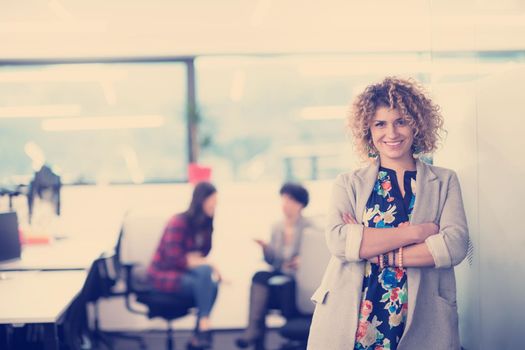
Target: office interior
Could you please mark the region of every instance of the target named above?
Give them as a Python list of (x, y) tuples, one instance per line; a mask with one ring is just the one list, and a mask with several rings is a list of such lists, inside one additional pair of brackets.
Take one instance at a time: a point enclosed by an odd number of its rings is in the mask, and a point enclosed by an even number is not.
[[(464, 349), (520, 349), (523, 317), (520, 299), (525, 241), (520, 226), (521, 179), (525, 173), (522, 150), (525, 145), (522, 129), (525, 73), (525, 3), (519, 0), (413, 1), (274, 1), (270, 0), (132, 1), (29, 0), (22, 2), (4, 1), (0, 17), (0, 212), (16, 211), (22, 239), (22, 262), (33, 267), (17, 272), (20, 261), (0, 262), (2, 294), (16, 299), (37, 294), (42, 301), (61, 293), (37, 288), (39, 279), (52, 278), (44, 285), (57, 284), (71, 300), (82, 287), (92, 262), (104, 253), (113, 252), (128, 213), (140, 213), (159, 232), (170, 215), (187, 209), (195, 178), (209, 175), (219, 192), (215, 219), (211, 257), (224, 277), (212, 316), (215, 331), (236, 331), (246, 327), (249, 289), (253, 273), (266, 267), (255, 238), (268, 239), (272, 224), (281, 217), (279, 187), (286, 181), (302, 182), (310, 193), (311, 201), (304, 214), (319, 224), (321, 236), (334, 177), (361, 166), (344, 123), (350, 101), (366, 86), (387, 76), (411, 77), (422, 83), (441, 107), (447, 132), (438, 151), (432, 155), (432, 164), (454, 169), (460, 178), (472, 245), (467, 259), (456, 267), (461, 343)], [(166, 320), (130, 313), (121, 295), (96, 301), (97, 324), (102, 331), (135, 333), (166, 329)], [(60, 176), (60, 191), (30, 197), (31, 182), (43, 165)], [(142, 234), (138, 244), (121, 250), (123, 256), (151, 254), (158, 240), (139, 222)], [(170, 322), (176, 334), (194, 328), (194, 313)], [(276, 330), (287, 321), (276, 311), (267, 320)], [(32, 291), (25, 294), (14, 287), (16, 279), (26, 280)], [(89, 305), (89, 324), (93, 328), (95, 307)], [(38, 308), (25, 312), (37, 319)], [(4, 323), (24, 324), (23, 318)], [(125, 288), (121, 280), (114, 288)]]

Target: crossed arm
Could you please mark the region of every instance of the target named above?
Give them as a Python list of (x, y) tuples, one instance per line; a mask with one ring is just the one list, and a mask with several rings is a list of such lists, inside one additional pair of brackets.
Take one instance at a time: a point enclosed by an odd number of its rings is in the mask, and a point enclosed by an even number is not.
[(444, 268), (457, 265), (465, 258), (468, 246), (468, 231), (459, 182), (456, 175), (452, 174), (448, 180), (448, 184), (446, 196), (439, 220), (439, 225), (430, 222), (421, 224), (403, 226), (395, 228), (369, 228), (357, 223), (355, 219), (355, 200), (351, 203), (350, 198), (355, 198), (352, 187), (344, 181), (341, 177), (337, 179), (332, 192), (332, 206), (329, 213), (329, 225), (326, 235), (328, 246), (332, 255), (349, 262), (364, 260), (377, 261), (377, 256), (403, 247), (403, 265), (407, 267), (424, 267), (433, 266), (437, 268)]
[[(439, 233), (439, 227), (433, 223), (426, 223), (418, 225), (405, 225), (394, 228), (375, 228), (363, 227), (363, 235), (358, 257), (377, 263), (379, 254), (389, 253), (403, 246), (403, 266), (408, 267), (426, 267), (435, 266), (433, 257), (424, 241), (428, 236)], [(343, 220), (348, 224), (358, 224), (356, 220), (348, 214), (343, 214)], [(397, 266), (397, 261), (395, 261), (392, 265)], [(391, 255), (390, 263), (394, 260)]]

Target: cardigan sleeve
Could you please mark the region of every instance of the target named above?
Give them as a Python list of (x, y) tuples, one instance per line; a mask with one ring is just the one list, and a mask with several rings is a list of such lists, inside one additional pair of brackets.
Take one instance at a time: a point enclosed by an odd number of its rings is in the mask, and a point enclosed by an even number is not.
[(351, 185), (346, 182), (345, 175), (341, 174), (336, 179), (333, 186), (330, 205), (328, 213), (328, 223), (326, 231), (326, 239), (328, 247), (332, 255), (349, 262), (355, 262), (363, 260), (359, 257), (359, 253), (362, 239), (364, 226), (361, 224), (346, 224), (343, 219), (343, 214), (351, 214), (359, 223), (359, 218), (355, 218), (355, 194)]
[(439, 220), (440, 232), (427, 238), (425, 242), (434, 260), (436, 268), (445, 268), (457, 265), (466, 257), (468, 248), (469, 236), (467, 222), (463, 204), (461, 190), (457, 174), (453, 173), (449, 179), (446, 196), (441, 215)]

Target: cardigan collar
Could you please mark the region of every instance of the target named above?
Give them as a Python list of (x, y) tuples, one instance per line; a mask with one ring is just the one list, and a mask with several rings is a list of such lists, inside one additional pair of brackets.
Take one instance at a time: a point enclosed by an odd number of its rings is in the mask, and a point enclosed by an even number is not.
[[(356, 176), (363, 182), (375, 181), (380, 164), (379, 157), (370, 162), (370, 164), (356, 171)], [(427, 181), (433, 181), (437, 178), (430, 165), (424, 162), (419, 159), (415, 159), (417, 173), (418, 175), (418, 179), (423, 179)]]

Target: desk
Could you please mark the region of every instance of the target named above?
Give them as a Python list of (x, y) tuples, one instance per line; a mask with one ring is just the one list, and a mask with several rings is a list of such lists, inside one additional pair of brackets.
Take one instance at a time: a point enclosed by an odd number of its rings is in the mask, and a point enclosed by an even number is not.
[[(21, 324), (38, 324), (38, 328), (43, 330), (44, 349), (59, 350), (58, 328), (57, 323), (84, 285), (89, 269), (94, 261), (99, 258), (109, 243), (104, 241), (77, 237), (71, 237), (48, 244), (23, 246), (21, 259), (12, 262), (0, 264), (0, 271), (5, 279), (0, 279), (0, 325), (8, 331), (12, 325)], [(6, 331), (6, 342), (8, 336)]]
[(59, 345), (57, 329), (57, 323), (81, 289), (86, 279), (87, 271), (57, 271), (33, 272), (4, 272), (0, 283), (0, 324), (4, 325), (23, 324), (44, 324), (44, 343), (45, 349), (59, 350)]
[(7, 263), (0, 263), (0, 271), (17, 271), (40, 270), (54, 271), (73, 270), (88, 270), (95, 259), (99, 258), (106, 248), (99, 242), (92, 240), (77, 238), (68, 238), (47, 244), (37, 245), (27, 245), (23, 246), (21, 259)]

